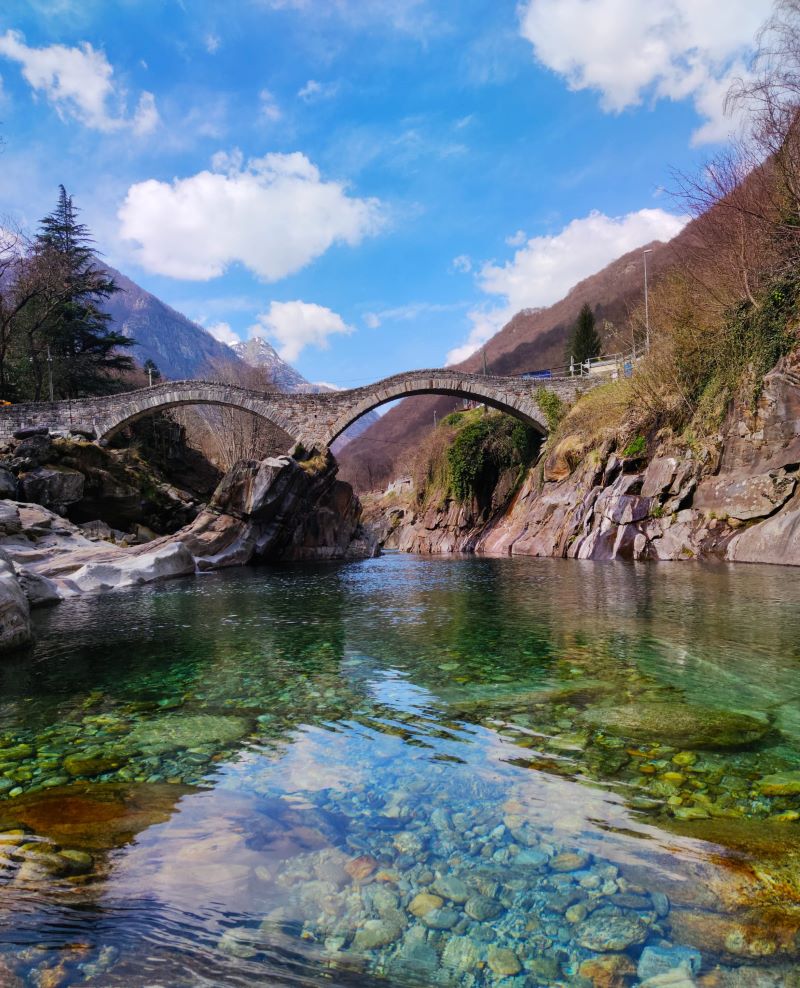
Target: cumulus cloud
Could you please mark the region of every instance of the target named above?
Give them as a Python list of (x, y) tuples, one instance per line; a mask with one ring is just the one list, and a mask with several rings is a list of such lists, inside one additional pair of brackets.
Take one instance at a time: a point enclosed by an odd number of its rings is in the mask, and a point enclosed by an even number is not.
[(132, 185), (118, 213), (122, 238), (135, 244), (135, 259), (148, 271), (186, 280), (206, 280), (222, 275), (229, 266), (239, 261), (263, 280), (274, 281), (296, 272), (337, 243), (355, 245), (381, 228), (384, 216), (378, 200), (351, 197), (341, 183), (323, 180), (318, 169), (302, 153), (281, 154), (275, 153), (245, 161), (240, 151), (214, 155), (211, 169), (167, 183), (153, 179)]
[(480, 288), (488, 295), (501, 298), (501, 303), (478, 308), (469, 313), (472, 329), (466, 342), (447, 353), (447, 364), (457, 363), (474, 353), (516, 313), (523, 309), (546, 307), (561, 299), (575, 284), (600, 270), (616, 258), (638, 247), (655, 240), (666, 241), (677, 235), (689, 218), (675, 215), (660, 209), (644, 209), (619, 217), (610, 217), (596, 211), (583, 218), (574, 220), (557, 234), (532, 238), (516, 252), (513, 259), (502, 265), (487, 262), (477, 275)]
[(512, 235), (506, 237), (505, 242), (508, 246), (518, 247), (524, 244), (527, 238), (525, 231), (520, 229)]
[(0, 55), (19, 64), (24, 78), (36, 94), (42, 94), (64, 120), (70, 116), (90, 128), (105, 132), (129, 128), (139, 135), (149, 133), (158, 125), (159, 118), (153, 93), (143, 92), (133, 115), (128, 114), (126, 92), (113, 80), (113, 69), (103, 52), (95, 49), (87, 41), (76, 47), (53, 45), (39, 48), (29, 47), (19, 32), (9, 30), (0, 37)]
[(315, 346), (320, 349), (329, 349), (329, 336), (340, 334), (350, 334), (354, 329), (345, 323), (341, 316), (326, 307), (297, 300), (288, 302), (272, 302), (269, 311), (258, 315), (256, 324), (250, 327), (250, 336), (265, 336), (275, 341), (281, 358), (290, 362), (295, 361), (306, 346)]
[(235, 333), (227, 322), (220, 321), (205, 328), (211, 335), (220, 342), (228, 345), (233, 346), (241, 342), (241, 338)]
[(573, 90), (592, 89), (599, 92), (604, 110), (618, 112), (642, 102), (645, 98), (679, 100), (691, 98), (704, 123), (692, 137), (695, 143), (725, 139), (737, 124), (723, 114), (722, 98), (732, 80), (747, 72), (747, 58), (752, 54), (756, 32), (772, 11), (772, 0), (730, 0), (721, 7), (718, 0), (662, 0), (654, 4), (639, 0), (524, 0), (520, 7), (521, 34), (532, 43), (537, 60), (566, 78)]
[(370, 329), (376, 329), (380, 327), (382, 323), (380, 315), (374, 312), (367, 312), (364, 317), (364, 324)]
[(472, 259), (467, 255), (462, 254), (454, 258), (451, 264), (453, 270), (459, 273), (470, 273), (472, 270)]
[(220, 47), (221, 43), (219, 36), (212, 32), (210, 32), (205, 36), (204, 43), (206, 49), (209, 54), (215, 54)]

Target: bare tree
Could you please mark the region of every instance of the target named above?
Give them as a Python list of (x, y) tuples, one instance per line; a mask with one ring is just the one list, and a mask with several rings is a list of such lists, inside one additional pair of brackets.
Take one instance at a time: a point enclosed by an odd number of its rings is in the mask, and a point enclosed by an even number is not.
[[(283, 430), (261, 417), (240, 409), (223, 406), (194, 406), (174, 410), (169, 414), (184, 428), (188, 443), (200, 450), (215, 465), (225, 472), (241, 459), (262, 459), (268, 456), (287, 452), (294, 442)], [(199, 375), (207, 380), (236, 385), (254, 390), (275, 391), (276, 387), (267, 369), (223, 361), (213, 361)]]

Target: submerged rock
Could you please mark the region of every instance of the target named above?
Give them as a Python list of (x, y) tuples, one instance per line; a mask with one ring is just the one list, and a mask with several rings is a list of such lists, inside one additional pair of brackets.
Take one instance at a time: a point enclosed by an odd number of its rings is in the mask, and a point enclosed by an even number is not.
[(591, 983), (594, 988), (627, 988), (636, 970), (632, 962), (627, 956), (615, 954), (610, 954), (603, 956), (590, 958), (584, 961), (579, 968), (579, 975)]
[(599, 952), (622, 952), (633, 946), (643, 943), (647, 937), (648, 929), (644, 922), (637, 915), (630, 913), (620, 913), (609, 907), (602, 907), (593, 913), (578, 927), (577, 938), (579, 944), (585, 948)]
[(0, 803), (0, 830), (27, 827), (59, 844), (92, 849), (107, 849), (127, 843), (138, 833), (150, 826), (168, 820), (181, 797), (198, 790), (188, 786), (150, 783), (129, 784), (85, 783), (52, 789)]
[(367, 920), (362, 928), (357, 931), (354, 940), (354, 947), (358, 950), (370, 950), (386, 946), (398, 940), (403, 934), (405, 926), (399, 919), (392, 918), (388, 920), (382, 918), (378, 919)]
[(67, 756), (63, 762), (63, 769), (71, 776), (83, 776), (92, 777), (112, 771), (126, 764), (127, 758), (122, 752), (102, 749), (97, 749)]
[(419, 918), (423, 917), (428, 913), (443, 906), (444, 900), (440, 897), (436, 895), (422, 892), (416, 895), (412, 900), (408, 908), (412, 915)]
[(658, 741), (667, 745), (684, 749), (734, 749), (747, 747), (764, 737), (770, 730), (770, 725), (751, 716), (713, 708), (675, 702), (642, 702), (613, 707), (595, 707), (589, 709), (578, 718), (593, 729), (619, 737), (648, 741)]
[(638, 963), (637, 974), (640, 980), (645, 981), (658, 975), (666, 974), (675, 969), (682, 968), (689, 974), (696, 974), (700, 971), (702, 964), (702, 955), (697, 949), (681, 946), (647, 946), (643, 950)]
[(772, 774), (761, 779), (757, 784), (757, 788), (763, 795), (772, 796), (800, 795), (800, 771), (787, 771)]
[(491, 970), (500, 977), (506, 977), (516, 975), (522, 970), (522, 966), (516, 954), (510, 949), (491, 946), (488, 952), (488, 964)]
[(500, 915), (503, 911), (503, 907), (495, 900), (483, 895), (473, 895), (467, 901), (465, 907), (465, 911), (468, 916), (476, 921), (483, 922), (494, 919)]
[(250, 724), (243, 718), (231, 715), (193, 714), (173, 713), (137, 723), (125, 740), (126, 746), (156, 754), (164, 753), (181, 748), (215, 744), (225, 745), (237, 741), (249, 732)]
[(696, 910), (676, 910), (671, 915), (672, 934), (675, 939), (735, 960), (773, 958), (800, 959), (800, 907), (782, 908), (747, 910), (733, 914), (726, 914)]

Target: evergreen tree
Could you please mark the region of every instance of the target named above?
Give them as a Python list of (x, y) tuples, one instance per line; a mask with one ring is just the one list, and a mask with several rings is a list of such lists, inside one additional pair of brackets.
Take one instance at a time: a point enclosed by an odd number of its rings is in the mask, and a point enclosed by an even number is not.
[(73, 200), (61, 185), (56, 209), (41, 221), (39, 232), (35, 239), (30, 263), (47, 270), (54, 288), (49, 299), (32, 311), (27, 336), (27, 354), (32, 380), (30, 390), (35, 401), (49, 396), (51, 378), (54, 398), (106, 393), (118, 387), (118, 375), (133, 368), (133, 360), (124, 351), (136, 342), (110, 329), (111, 316), (100, 309), (100, 304), (119, 289), (110, 276), (98, 265), (92, 239), (85, 225), (79, 222)]
[(161, 373), (155, 362), (149, 357), (143, 364), (143, 370), (148, 376), (150, 383), (157, 383), (161, 378)]
[(567, 363), (573, 360), (576, 365), (600, 354), (601, 350), (601, 341), (595, 327), (595, 317), (589, 304), (585, 303), (581, 309), (573, 330), (567, 349)]

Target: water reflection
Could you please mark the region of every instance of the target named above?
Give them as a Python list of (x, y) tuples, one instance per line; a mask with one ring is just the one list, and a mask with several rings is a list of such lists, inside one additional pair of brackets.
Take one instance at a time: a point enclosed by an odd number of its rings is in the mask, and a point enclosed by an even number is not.
[[(716, 985), (782, 984), (795, 961), (800, 927), (800, 759), (797, 726), (800, 574), (761, 567), (617, 566), (553, 561), (389, 557), (357, 565), (325, 565), (219, 574), (102, 599), (78, 601), (42, 615), (35, 652), (3, 665), (0, 677), (0, 879), (4, 884), (0, 971), (21, 984), (261, 984), (283, 984), (512, 985), (634, 983), (660, 968), (715, 971)], [(718, 738), (674, 738), (677, 714), (700, 702), (719, 712)], [(653, 710), (663, 718), (634, 734), (597, 728), (597, 710)], [(724, 735), (734, 711), (746, 711), (762, 741), (742, 745)]]

